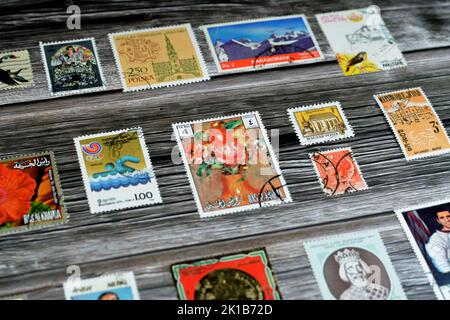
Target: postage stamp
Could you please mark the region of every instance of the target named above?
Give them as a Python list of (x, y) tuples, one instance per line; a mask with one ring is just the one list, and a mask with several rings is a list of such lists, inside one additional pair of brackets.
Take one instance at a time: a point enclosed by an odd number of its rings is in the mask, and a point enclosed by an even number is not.
[(136, 284), (133, 272), (125, 272), (123, 273), (117, 273), (94, 278), (88, 279), (69, 279), (63, 284), (66, 300), (140, 300), (139, 293)]
[(376, 230), (348, 233), (309, 241), (304, 243), (304, 247), (307, 254), (324, 300), (403, 300), (407, 299), (380, 235)]
[(201, 52), (190, 24), (183, 24), (174, 26), (154, 28), (108, 34), (124, 91), (135, 91), (145, 89), (150, 89), (204, 81), (210, 79)]
[(219, 72), (248, 71), (264, 68), (271, 68), (289, 64), (300, 64), (311, 63), (323, 60), (323, 55), (304, 15), (285, 16), (250, 20), (226, 23), (207, 25), (201, 27), (204, 33), (217, 68)]
[(54, 157), (52, 152), (44, 152), (40, 153), (0, 159), (0, 234), (25, 231), (64, 223), (69, 219), (64, 206), (63, 196), (58, 173)]
[(353, 130), (347, 120), (339, 102), (335, 101), (336, 102), (331, 102), (300, 107), (288, 109), (288, 114), (298, 137), (302, 145), (308, 145), (347, 138), (355, 136)]
[(309, 155), (312, 161), (323, 191), (329, 196), (335, 196), (368, 189), (368, 187), (364, 179), (357, 163), (353, 156), (351, 148), (340, 148), (321, 152), (310, 153)]
[(209, 217), (268, 206), (291, 202), (292, 200), (279, 166), (258, 112), (248, 113), (216, 118), (173, 124), (175, 134), (199, 213), (201, 217)]
[(400, 209), (396, 210), (396, 214), (407, 237), (425, 273), (431, 284), (438, 299), (445, 300), (450, 300), (450, 199), (447, 200), (423, 204), (413, 207)]
[(0, 90), (16, 88), (24, 88), (34, 86), (32, 67), (28, 50), (19, 50), (21, 51), (0, 52)]
[(409, 160), (442, 154), (450, 152), (450, 143), (447, 133), (434, 109), (421, 88), (418, 87), (374, 95), (375, 99), (382, 110), (390, 126), (393, 131), (406, 159)]
[(106, 84), (98, 56), (94, 38), (85, 38), (76, 40), (46, 43), (40, 42), (41, 53), (45, 68), (49, 88), (51, 95), (64, 95), (82, 93), (102, 90), (106, 88)]
[(267, 255), (265, 249), (258, 249), (251, 251), (204, 259), (199, 261), (182, 263), (173, 265), (172, 270), (180, 300), (280, 300), (281, 296)]
[(133, 128), (84, 136), (74, 139), (80, 165), (91, 212), (97, 213), (154, 204), (162, 202), (156, 179), (145, 142), (143, 133), (141, 128)]
[(393, 69), (397, 68), (406, 67), (406, 62), (394, 39), (387, 28), (381, 16), (379, 7), (375, 6), (370, 6), (366, 8), (327, 13), (317, 14), (316, 17), (333, 50), (345, 76), (355, 75)]

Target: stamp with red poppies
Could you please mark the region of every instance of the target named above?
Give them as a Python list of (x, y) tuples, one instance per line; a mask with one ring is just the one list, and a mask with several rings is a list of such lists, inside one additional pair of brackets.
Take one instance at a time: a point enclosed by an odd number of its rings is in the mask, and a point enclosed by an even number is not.
[(368, 187), (357, 163), (353, 156), (351, 148), (341, 148), (320, 152), (316, 152), (309, 154), (312, 161), (323, 190), (328, 196), (335, 196), (368, 189)]
[(66, 222), (68, 217), (64, 206), (61, 187), (53, 153), (49, 152), (42, 153), (24, 156), (8, 158), (0, 160), (0, 234), (4, 233), (24, 231), (31, 229), (52, 225), (59, 224)]
[(274, 153), (268, 139), (267, 133), (257, 112), (249, 113), (204, 120), (173, 124), (174, 131), (195, 199), (201, 217), (209, 217), (268, 206), (291, 202), (292, 200)]

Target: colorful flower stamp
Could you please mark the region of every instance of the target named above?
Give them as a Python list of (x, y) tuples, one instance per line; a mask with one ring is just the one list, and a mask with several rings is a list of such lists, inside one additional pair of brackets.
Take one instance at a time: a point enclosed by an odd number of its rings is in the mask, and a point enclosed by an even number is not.
[(312, 161), (323, 191), (329, 196), (335, 196), (368, 189), (368, 187), (364, 179), (357, 163), (353, 156), (351, 148), (339, 148), (322, 152), (315, 152), (309, 154)]
[(88, 279), (69, 279), (63, 284), (66, 300), (140, 300), (139, 293), (136, 284), (133, 272), (126, 272), (122, 273), (117, 273), (94, 278)]
[(406, 300), (406, 296), (378, 231), (354, 232), (305, 242), (304, 246), (324, 300)]
[(168, 27), (162, 27), (132, 31), (108, 34), (111, 44), (124, 91), (133, 91), (185, 84), (208, 80), (210, 79), (200, 50), (190, 24), (184, 24)]
[(49, 152), (0, 159), (0, 234), (5, 233), (24, 231), (53, 225), (65, 223), (68, 218), (64, 205), (63, 197), (53, 153)]
[(298, 137), (302, 145), (308, 145), (347, 138), (355, 136), (353, 130), (346, 118), (339, 102), (329, 102), (320, 104), (292, 108), (287, 110), (291, 121), (294, 127)]
[(332, 48), (343, 71), (345, 76), (355, 75), (393, 69), (402, 67), (406, 67), (406, 62), (394, 39), (385, 25), (380, 13), (379, 7), (375, 6), (370, 6), (366, 8), (319, 14), (316, 17)]
[(406, 160), (411, 160), (424, 157), (438, 155), (450, 152), (450, 142), (446, 131), (431, 104), (420, 87), (373, 95), (382, 110), (401, 147)]
[(199, 261), (182, 263), (178, 264), (172, 266), (172, 271), (175, 281), (178, 293), (181, 300), (280, 300), (281, 296), (266, 253), (264, 249), (238, 253), (230, 255), (204, 259)]
[(291, 202), (291, 197), (270, 144), (258, 112), (249, 113), (190, 122), (173, 124), (174, 131), (198, 209), (201, 217), (209, 217), (284, 203)]
[(40, 42), (40, 46), (50, 92), (53, 95), (64, 95), (97, 91), (105, 89), (105, 81), (97, 52), (94, 38), (78, 39), (78, 40), (44, 43)]
[(127, 129), (79, 137), (74, 139), (91, 212), (97, 213), (154, 204), (162, 202), (157, 183), (141, 128)]
[(396, 210), (396, 214), (407, 237), (412, 246), (417, 257), (425, 273), (431, 284), (438, 299), (445, 300), (450, 300), (450, 199), (446, 199), (448, 200), (423, 204), (413, 207)]
[(300, 64), (311, 63), (323, 60), (321, 51), (304, 15), (285, 16), (218, 24), (206, 25), (201, 27), (205, 34), (212, 55), (219, 72), (242, 71), (247, 71), (265, 68), (271, 68), (289, 64)]
[(6, 89), (17, 88), (24, 88), (34, 86), (32, 67), (28, 50), (19, 50), (21, 51), (0, 52), (0, 90)]

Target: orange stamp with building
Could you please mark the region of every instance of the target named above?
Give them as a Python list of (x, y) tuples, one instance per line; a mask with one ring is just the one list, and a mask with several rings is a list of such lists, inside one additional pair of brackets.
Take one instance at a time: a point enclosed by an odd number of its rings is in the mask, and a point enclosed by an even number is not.
[(184, 24), (175, 26), (147, 29), (109, 34), (110, 41), (114, 54), (124, 91), (134, 91), (197, 82), (209, 79), (203, 59), (190, 24)]
[(406, 160), (410, 160), (424, 157), (437, 155), (450, 152), (450, 142), (446, 131), (428, 99), (420, 87), (379, 94), (374, 96), (383, 112), (397, 139), (405, 156)]

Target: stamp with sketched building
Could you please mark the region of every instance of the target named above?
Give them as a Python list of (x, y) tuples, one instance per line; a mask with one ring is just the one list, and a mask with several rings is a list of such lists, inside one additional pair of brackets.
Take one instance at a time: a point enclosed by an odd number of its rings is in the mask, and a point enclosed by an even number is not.
[(450, 142), (446, 131), (430, 102), (421, 88), (414, 88), (401, 90), (377, 94), (374, 97), (386, 118), (402, 150), (406, 160), (411, 160), (426, 157), (444, 154), (450, 152)]
[(53, 153), (51, 152), (43, 152), (34, 154), (11, 157), (0, 159), (0, 234), (31, 230), (61, 224), (67, 222), (68, 216), (64, 204), (63, 196), (58, 173)]
[(205, 25), (200, 28), (204, 31), (212, 55), (219, 73), (257, 70), (263, 68), (272, 68), (286, 65), (311, 63), (323, 60), (323, 55), (304, 15), (290, 15), (277, 17), (247, 20), (228, 23)]
[(264, 127), (258, 112), (248, 113), (189, 122), (172, 124), (199, 213), (201, 217), (209, 217), (291, 202), (292, 200)]
[(252, 250), (254, 251), (243, 252), (200, 260), (191, 262), (179, 263), (172, 266), (172, 271), (179, 297), (182, 300), (277, 300), (281, 299), (278, 286), (274, 276), (272, 270), (266, 251), (264, 249)]
[(183, 24), (174, 26), (153, 28), (108, 34), (124, 91), (133, 91), (185, 84), (209, 80), (206, 66), (190, 24)]
[(368, 231), (348, 233), (313, 240), (305, 242), (304, 246), (324, 300), (405, 300), (406, 296), (378, 231)]
[(51, 95), (60, 95), (79, 94), (89, 92), (98, 91), (106, 89), (106, 84), (98, 55), (94, 38), (86, 38), (76, 40), (45, 43), (40, 42), (41, 54), (44, 65), (50, 92)]
[(328, 102), (319, 104), (292, 108), (287, 110), (291, 121), (298, 137), (302, 145), (309, 145), (353, 137), (354, 133), (352, 128), (348, 122), (339, 102)]
[(163, 202), (162, 201), (141, 127), (121, 130), (78, 137), (74, 139), (86, 192), (91, 212), (96, 213), (150, 205)]

